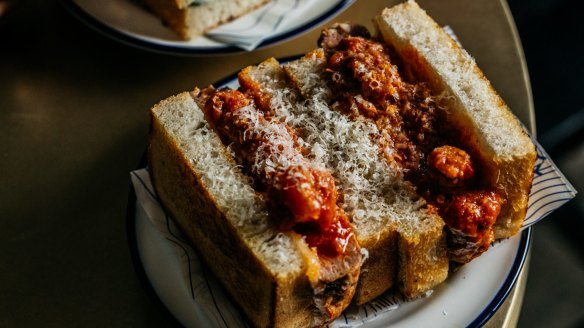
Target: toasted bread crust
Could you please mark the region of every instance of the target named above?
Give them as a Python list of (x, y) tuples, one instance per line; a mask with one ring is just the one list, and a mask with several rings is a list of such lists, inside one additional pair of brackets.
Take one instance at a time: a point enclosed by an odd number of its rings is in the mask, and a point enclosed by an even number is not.
[(396, 285), (399, 268), (398, 251), (398, 235), (396, 231), (392, 230), (388, 230), (377, 238), (360, 239), (361, 246), (368, 251), (368, 256), (363, 264), (354, 300), (357, 305), (361, 305), (370, 301), (379, 296)]
[[(201, 180), (176, 142), (165, 130), (164, 126), (157, 118), (156, 113), (164, 109), (164, 101), (153, 108), (151, 119), (150, 145), (148, 151), (149, 172), (161, 203), (196, 248), (201, 256), (238, 304), (257, 304), (257, 307), (251, 307), (243, 312), (259, 326), (269, 326), (275, 321), (275, 296), (278, 282), (257, 259), (248, 247), (244, 245), (227, 221), (224, 215), (217, 207), (213, 196), (209, 194)], [(188, 101), (189, 94), (183, 94), (167, 100), (165, 102)], [(244, 281), (248, 288), (239, 288)]]
[[(251, 247), (225, 211), (220, 208), (218, 198), (205, 183), (201, 175), (201, 168), (195, 165), (185, 149), (188, 135), (181, 136), (172, 125), (173, 119), (164, 118), (166, 112), (173, 110), (182, 111), (201, 111), (189, 93), (183, 93), (160, 102), (151, 111), (151, 127), (149, 139), (150, 143), (148, 151), (149, 171), (160, 202), (198, 251), (202, 258), (252, 324), (258, 327), (283, 327), (320, 326), (337, 317), (351, 301), (356, 287), (360, 266), (360, 257), (359, 248), (355, 240), (349, 243), (347, 253), (351, 254), (345, 264), (348, 268), (345, 275), (336, 280), (319, 282), (315, 285), (307, 278), (305, 267), (299, 267), (286, 274), (281, 274), (267, 267), (256, 252)], [(215, 151), (232, 163), (235, 170), (235, 163), (226, 149), (219, 147)], [(200, 122), (188, 122), (194, 126), (205, 124), (201, 116)], [(176, 117), (184, 118), (187, 114), (181, 114)], [(279, 234), (278, 230), (274, 228), (274, 233)], [(199, 143), (196, 147), (205, 147)]]
[(494, 228), (496, 238), (510, 237), (518, 232), (525, 216), (529, 194), (533, 177), (533, 167), (536, 157), (535, 147), (518, 121), (478, 67), (472, 57), (464, 50), (431, 18), (413, 1), (409, 1), (385, 10), (374, 21), (386, 43), (392, 46), (408, 68), (413, 72), (417, 79), (428, 83), (436, 94), (443, 95), (443, 106), (449, 109), (448, 121), (460, 132), (460, 140), (464, 140), (482, 165), (486, 185), (500, 192), (506, 201), (503, 205)]
[(210, 2), (197, 5), (191, 5), (184, 1), (152, 0), (142, 0), (146, 6), (150, 8), (158, 17), (184, 40), (188, 40), (201, 35), (220, 25), (230, 22), (252, 11), (269, 2), (271, 0), (245, 0), (241, 1), (221, 0), (215, 0)]
[[(416, 230), (409, 226), (406, 219), (399, 223), (389, 224), (383, 227), (379, 235), (374, 237), (368, 232), (366, 226), (362, 227), (362, 235), (358, 237), (360, 245), (369, 251), (369, 258), (364, 262), (355, 301), (358, 304), (366, 303), (390, 288), (396, 286), (406, 297), (415, 297), (433, 288), (445, 280), (448, 275), (448, 257), (446, 249), (446, 234), (442, 231), (444, 223), (440, 217), (424, 210), (421, 205), (413, 205), (420, 210), (417, 217), (414, 213), (391, 213), (396, 218), (390, 218), (389, 221), (398, 220), (400, 216), (413, 215), (410, 219), (415, 221), (422, 220), (426, 221), (424, 230)], [(286, 65), (285, 70), (292, 82), (305, 97), (310, 98), (312, 90), (305, 86), (310, 85), (319, 92), (330, 102), (334, 101), (334, 97), (325, 82), (324, 73), (326, 59), (322, 49), (318, 49), (298, 60)], [(406, 200), (413, 204), (419, 201), (410, 187), (402, 184), (402, 192), (409, 193), (411, 199)], [(306, 72), (311, 75), (317, 76), (321, 83), (312, 83), (299, 73)], [(432, 252), (432, 256), (426, 256), (428, 251)], [(361, 228), (356, 224), (357, 232)]]
[(398, 242), (400, 270), (398, 274), (399, 291), (408, 298), (414, 298), (432, 289), (447, 279), (449, 265), (445, 233), (441, 226), (433, 226), (435, 227), (420, 232), (413, 238), (401, 234)]
[(162, 20), (163, 24), (167, 26), (178, 34), (182, 39), (186, 40), (190, 39), (187, 22), (187, 10), (181, 7), (183, 6), (177, 2), (171, 2), (163, 0), (144, 0), (142, 3)]

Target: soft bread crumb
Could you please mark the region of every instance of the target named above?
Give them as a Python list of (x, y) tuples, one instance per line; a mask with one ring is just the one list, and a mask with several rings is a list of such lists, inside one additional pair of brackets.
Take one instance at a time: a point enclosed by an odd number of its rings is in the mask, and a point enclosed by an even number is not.
[(301, 270), (302, 264), (301, 259), (291, 239), (288, 235), (273, 228), (269, 220), (266, 204), (252, 188), (249, 179), (241, 173), (240, 169), (229, 155), (222, 151), (223, 146), (220, 140), (205, 120), (202, 112), (189, 95), (185, 93), (180, 95), (181, 101), (166, 101), (160, 104), (154, 112), (155, 116), (165, 127), (170, 136), (181, 148), (195, 170), (201, 174), (200, 178), (211, 197), (215, 200), (217, 205), (236, 229), (240, 236), (274, 275), (286, 275), (295, 273)]
[(449, 123), (462, 134), (461, 139), (480, 157), (485, 185), (501, 193), (505, 200), (494, 228), (496, 238), (510, 237), (519, 231), (525, 215), (530, 187), (533, 176), (533, 167), (536, 156), (535, 147), (517, 119), (493, 88), (471, 56), (463, 49), (419, 7), (415, 1), (409, 1), (385, 10), (375, 18), (375, 22), (385, 41), (393, 46), (399, 56), (406, 59), (419, 79), (428, 82), (435, 92), (442, 95), (441, 101), (449, 112)]
[[(294, 127), (303, 139), (310, 154), (309, 158), (315, 166), (323, 166), (329, 169), (335, 178), (335, 182), (342, 196), (342, 207), (352, 221), (355, 233), (362, 247), (371, 247), (383, 258), (371, 268), (366, 260), (362, 270), (368, 274), (361, 276), (359, 289), (357, 302), (361, 304), (380, 294), (396, 282), (390, 277), (399, 276), (401, 290), (410, 297), (425, 291), (446, 279), (448, 265), (442, 219), (429, 210), (425, 201), (414, 194), (412, 188), (405, 183), (399, 167), (385, 160), (373, 137), (380, 134), (375, 124), (360, 120), (353, 120), (329, 107), (327, 97), (331, 94), (323, 74), (323, 57), (316, 51), (299, 60), (289, 63), (282, 69), (277, 61), (270, 59), (255, 67), (247, 67), (239, 77), (244, 82), (249, 78), (260, 84), (261, 91), (269, 95), (274, 116)], [(290, 85), (284, 71), (292, 81)], [(400, 247), (394, 244), (398, 238)], [(380, 245), (388, 249), (379, 249)], [(297, 94), (300, 89), (304, 94)]]
[(493, 152), (503, 157), (521, 156), (530, 150), (533, 145), (503, 101), (492, 89), (490, 82), (486, 79), (476, 64), (475, 60), (463, 49), (458, 47), (452, 39), (431, 19), (426, 14), (413, 0), (407, 3), (387, 9), (377, 18), (378, 24), (382, 27), (381, 31), (386, 40), (398, 44), (398, 48), (415, 48), (421, 58), (425, 59), (435, 72), (443, 79), (443, 83), (450, 88), (448, 94), (460, 102), (460, 106), (448, 107), (449, 110), (465, 109), (453, 115), (469, 115), (474, 129), (485, 139), (485, 143), (491, 146)]

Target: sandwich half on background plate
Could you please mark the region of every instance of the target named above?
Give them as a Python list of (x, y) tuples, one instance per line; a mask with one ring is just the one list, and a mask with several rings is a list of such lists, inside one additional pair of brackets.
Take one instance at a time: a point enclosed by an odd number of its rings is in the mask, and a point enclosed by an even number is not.
[(217, 26), (230, 22), (270, 2), (272, 0), (138, 0), (158, 17), (183, 40), (188, 40), (204, 34)]

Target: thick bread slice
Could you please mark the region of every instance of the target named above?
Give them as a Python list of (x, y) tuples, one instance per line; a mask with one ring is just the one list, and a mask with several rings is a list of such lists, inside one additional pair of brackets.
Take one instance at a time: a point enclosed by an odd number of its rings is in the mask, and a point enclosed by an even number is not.
[[(326, 101), (322, 99), (330, 96), (330, 91), (323, 83), (321, 57), (313, 53), (300, 60), (287, 64), (285, 72), (275, 59), (269, 59), (257, 66), (244, 69), (240, 74), (240, 83), (244, 90), (258, 91), (264, 96), (268, 96), (273, 114), (297, 130), (309, 149), (311, 160), (329, 169), (343, 198), (342, 203), (343, 208), (351, 220), (360, 245), (368, 251), (369, 257), (363, 264), (355, 299), (358, 304), (364, 303), (379, 295), (395, 284), (399, 274), (401, 291), (408, 297), (419, 295), (443, 281), (447, 277), (448, 265), (442, 219), (426, 211), (423, 200), (413, 201), (414, 194), (406, 192), (400, 172), (390, 168), (388, 163), (380, 157), (379, 149), (369, 137), (377, 131), (376, 125), (360, 121), (353, 121), (342, 114), (330, 109)], [(402, 249), (403, 257), (398, 260), (398, 243)], [(288, 79), (286, 73), (293, 79)]]
[(160, 201), (198, 250), (200, 255), (255, 327), (293, 327), (321, 325), (323, 320), (315, 309), (312, 289), (305, 273), (305, 268), (299, 252), (290, 236), (273, 227), (268, 219), (266, 203), (251, 187), (247, 177), (242, 174), (233, 159), (204, 119), (203, 114), (189, 93), (182, 93), (162, 101), (151, 109), (150, 145), (148, 150), (149, 170)]
[[(363, 274), (360, 278), (360, 287), (357, 292), (362, 297), (356, 301), (360, 304), (376, 296), (372, 291), (381, 290), (379, 282), (387, 279), (377, 274), (384, 269), (391, 274), (396, 273), (399, 290), (407, 297), (415, 297), (431, 289), (445, 280), (448, 274), (448, 260), (443, 220), (428, 209), (424, 200), (418, 197), (409, 184), (405, 182), (398, 166), (387, 162), (381, 155), (376, 145), (372, 144), (372, 153), (365, 155), (362, 146), (352, 145), (345, 148), (352, 150), (347, 154), (348, 158), (360, 157), (365, 163), (365, 167), (373, 165), (379, 173), (364, 176), (370, 185), (357, 187), (349, 170), (348, 179), (342, 179), (352, 192), (355, 199), (366, 197), (371, 199), (371, 203), (367, 203), (363, 207), (370, 212), (367, 217), (353, 216), (355, 229), (361, 233), (360, 242), (370, 245), (375, 240), (370, 255), (372, 267), (369, 274)], [(304, 97), (318, 99), (329, 108), (327, 103), (335, 97), (325, 82), (324, 69), (326, 60), (323, 51), (319, 49), (298, 60), (285, 65), (285, 72), (303, 93)], [(371, 221), (388, 219), (390, 228), (396, 234), (391, 238), (397, 240), (398, 262), (390, 263), (380, 259), (388, 259), (387, 249), (381, 251), (380, 243), (389, 244), (390, 241), (378, 235), (376, 239), (370, 239), (382, 230)], [(332, 111), (355, 126), (368, 125), (368, 135), (363, 134), (363, 138), (372, 143), (370, 136), (378, 130), (374, 124), (361, 121), (352, 122), (342, 114)], [(371, 187), (378, 188), (378, 194), (372, 195)], [(393, 176), (393, 181), (386, 181), (387, 176)], [(367, 261), (362, 270), (367, 272)], [(397, 272), (391, 270), (397, 267)], [(365, 145), (364, 139), (360, 144)], [(380, 202), (384, 205), (375, 205)], [(360, 163), (357, 167), (364, 165)]]
[(209, 1), (199, 4), (194, 4), (193, 1), (183, 0), (142, 0), (152, 11), (162, 19), (164, 23), (177, 33), (182, 39), (187, 40), (199, 36), (220, 25), (233, 20), (269, 2), (271, 0), (217, 0)]
[(385, 10), (375, 18), (375, 22), (387, 44), (391, 45), (418, 78), (429, 83), (435, 93), (443, 96), (444, 106), (449, 112), (450, 121), (461, 133), (461, 140), (467, 140), (469, 149), (474, 150), (474, 156), (485, 155), (479, 157), (489, 186), (499, 191), (506, 200), (495, 225), (495, 238), (502, 238), (511, 236), (518, 232), (525, 216), (533, 174), (533, 167), (536, 156), (535, 147), (515, 117), (492, 87), (472, 57), (462, 49), (414, 1), (410, 1)]
[[(449, 266), (443, 220), (427, 209), (425, 201), (417, 196), (409, 184), (405, 183), (398, 166), (390, 164), (378, 154), (376, 165), (382, 165), (382, 175), (397, 175), (391, 188), (380, 188), (382, 201), (391, 209), (385, 212), (373, 208), (373, 215), (388, 216), (397, 234), (398, 257), (397, 262), (392, 264), (385, 262), (380, 266), (376, 257), (387, 258), (387, 253), (378, 252), (370, 254), (372, 268), (371, 272), (378, 272), (383, 268), (392, 273), (391, 269), (397, 267), (397, 281), (399, 290), (407, 297), (415, 297), (435, 287), (447, 278)], [(304, 97), (323, 97), (323, 101), (328, 102), (334, 98), (330, 89), (324, 81), (325, 56), (320, 48), (299, 60), (290, 63), (285, 66), (285, 71), (303, 93)], [(381, 289), (377, 282), (385, 280), (376, 274), (365, 274), (360, 277), (360, 288), (356, 292), (363, 297), (357, 300), (360, 304), (376, 296), (369, 291)], [(354, 226), (359, 227), (365, 240), (377, 231), (379, 227), (372, 226), (370, 220), (357, 220)], [(355, 196), (367, 195), (367, 189), (356, 191)], [(374, 185), (378, 183), (379, 176), (370, 175)], [(373, 130), (369, 133), (375, 133), (376, 127), (370, 123)], [(311, 85), (315, 84), (316, 88), (310, 89)], [(362, 156), (357, 153), (351, 156)], [(309, 90), (313, 94), (305, 94)], [(373, 159), (373, 155), (365, 158)], [(373, 247), (374, 252), (379, 247)], [(380, 237), (377, 241), (384, 241)], [(319, 81), (310, 81), (314, 79)]]

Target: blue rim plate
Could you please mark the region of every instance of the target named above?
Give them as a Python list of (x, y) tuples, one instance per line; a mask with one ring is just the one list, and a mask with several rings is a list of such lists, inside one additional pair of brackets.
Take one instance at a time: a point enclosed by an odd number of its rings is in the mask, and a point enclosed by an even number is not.
[[(425, 323), (433, 327), (448, 327), (452, 326), (481, 327), (497, 312), (517, 282), (527, 256), (531, 238), (531, 228), (528, 228), (515, 238), (513, 244), (504, 256), (513, 258), (511, 264), (501, 269), (509, 271), (494, 293), (488, 292), (479, 292), (468, 288), (466, 293), (461, 293), (459, 302), (463, 302), (473, 298), (480, 298), (485, 304), (484, 308), (474, 313), (465, 315), (468, 320), (460, 321), (447, 320), (450, 313), (446, 310), (430, 313), (423, 308), (428, 304), (406, 304), (394, 311), (384, 313), (360, 327), (367, 328), (394, 326), (406, 327), (421, 323)], [(175, 305), (180, 298), (189, 299), (191, 291), (181, 287), (179, 283), (170, 290), (163, 290), (159, 283), (155, 282), (157, 276), (165, 276), (164, 272), (143, 257), (152, 257), (144, 254), (144, 245), (152, 242), (152, 233), (160, 237), (164, 235), (151, 225), (137, 202), (135, 191), (132, 187), (128, 197), (127, 216), (127, 233), (128, 243), (134, 267), (138, 277), (148, 296), (170, 324), (177, 326), (189, 326), (189, 322), (206, 322), (208, 327), (230, 327), (222, 321), (209, 319), (206, 315), (200, 313), (200, 309), (185, 309), (190, 305), (180, 306)], [(184, 256), (191, 256), (195, 252), (187, 243), (181, 243), (182, 251), (172, 254), (177, 259)], [(443, 294), (453, 279), (465, 279), (465, 274), (456, 273), (456, 277), (451, 277), (443, 285), (438, 288), (437, 294)], [(422, 301), (426, 303), (439, 303), (433, 306), (440, 308), (440, 303), (444, 300), (436, 299), (434, 294)], [(469, 275), (475, 274), (481, 269), (485, 269), (488, 265), (482, 265), (472, 270), (467, 270)], [(171, 248), (177, 246), (176, 241), (166, 240), (164, 247)], [(204, 269), (205, 279), (210, 280), (217, 284), (210, 272)], [(163, 295), (170, 293), (174, 295), (175, 301), (171, 301)], [(175, 294), (176, 289), (183, 294), (181, 298)], [(140, 167), (144, 167), (146, 163), (145, 158), (141, 163)], [(154, 239), (154, 247), (160, 246)], [(197, 261), (189, 257), (187, 261)], [(374, 315), (374, 308), (370, 315)], [(413, 325), (407, 321), (414, 321)], [(173, 227), (169, 231), (177, 228)]]
[[(162, 25), (158, 19), (131, 0), (107, 0), (103, 1), (85, 0), (61, 0), (67, 10), (90, 27), (97, 31), (122, 43), (142, 49), (162, 53), (178, 55), (201, 55), (224, 54), (243, 52), (243, 49), (233, 46), (218, 43), (203, 37), (187, 41), (180, 40), (174, 33)], [(277, 44), (302, 34), (327, 21), (351, 5), (356, 0), (321, 0), (312, 1), (307, 4), (314, 7), (309, 10), (310, 14), (294, 21), (287, 29), (278, 33), (271, 33), (256, 49), (263, 48)]]
[[(366, 328), (385, 327), (389, 325), (393, 327), (417, 327), (422, 326), (445, 327), (454, 326), (481, 327), (497, 312), (515, 285), (527, 258), (531, 237), (531, 227), (514, 237), (498, 243), (487, 252), (450, 276), (446, 282), (436, 288), (429, 297), (402, 304), (395, 310), (384, 312), (379, 310), (379, 304), (365, 305), (365, 312), (367, 321), (362, 327)], [(169, 260), (161, 256), (175, 256), (178, 262), (180, 257), (188, 257), (187, 263), (195, 262), (196, 252), (185, 242), (176, 237), (177, 232), (168, 217), (162, 228), (157, 228), (148, 220), (136, 198), (135, 190), (132, 186), (129, 196), (127, 210), (127, 234), (134, 265), (139, 278), (150, 297), (165, 316), (173, 323), (187, 326), (195, 320), (206, 320), (208, 327), (229, 327), (224, 317), (210, 319), (201, 312), (199, 301), (193, 294), (193, 282), (190, 278), (193, 269), (189, 263), (186, 269), (182, 269), (187, 282), (178, 283), (168, 286), (166, 279), (169, 273), (158, 262)], [(217, 283), (204, 266), (197, 262), (196, 267), (202, 266), (202, 272), (213, 297), (213, 285)], [(236, 75), (231, 75), (219, 81), (216, 86), (224, 86), (237, 87)], [(216, 291), (213, 301), (218, 310), (216, 298), (224, 297), (221, 290)], [(235, 312), (232, 316), (237, 320), (241, 318), (231, 305), (225, 312)], [(138, 168), (147, 167), (145, 155), (140, 162)], [(295, 56), (282, 59), (282, 63), (298, 57)], [(170, 250), (160, 252), (156, 247), (167, 248)], [(188, 304), (181, 304), (180, 297)]]

